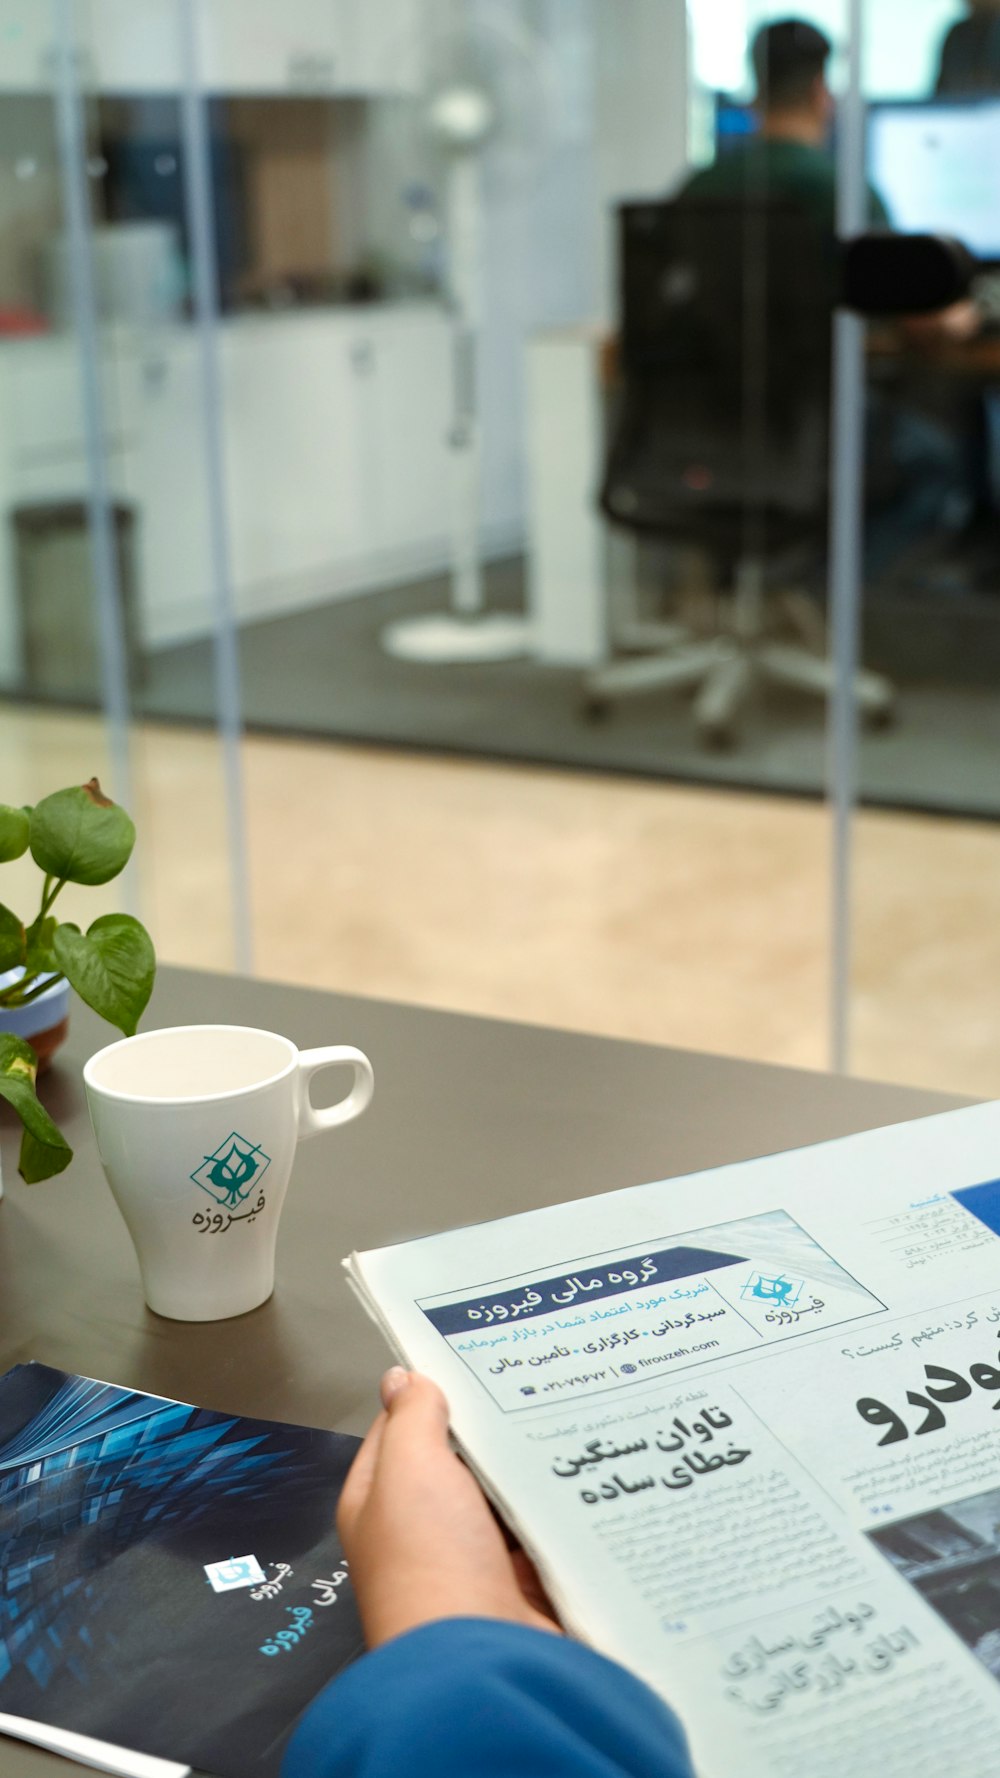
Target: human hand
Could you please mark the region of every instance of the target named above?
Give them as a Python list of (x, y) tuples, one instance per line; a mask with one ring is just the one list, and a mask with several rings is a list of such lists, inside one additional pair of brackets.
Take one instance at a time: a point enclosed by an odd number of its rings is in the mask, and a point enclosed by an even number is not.
[(911, 343), (931, 347), (936, 345), (964, 343), (976, 336), (981, 329), (982, 319), (978, 305), (970, 299), (965, 299), (925, 315), (905, 317), (904, 330)]
[(940, 313), (941, 328), (946, 339), (952, 342), (962, 343), (974, 337), (981, 330), (982, 320), (978, 305), (971, 298), (954, 302)]
[(383, 1411), (370, 1428), (346, 1480), (336, 1518), (370, 1649), (422, 1623), (453, 1616), (490, 1617), (556, 1631), (534, 1571), (522, 1551), (510, 1552), (480, 1487), (448, 1443), (448, 1405), (441, 1391), (428, 1378), (394, 1367), (381, 1380)]

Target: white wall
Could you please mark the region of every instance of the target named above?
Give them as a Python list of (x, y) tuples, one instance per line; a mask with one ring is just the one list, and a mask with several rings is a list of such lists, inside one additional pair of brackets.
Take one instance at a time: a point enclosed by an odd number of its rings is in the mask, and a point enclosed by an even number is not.
[(965, 7), (953, 0), (865, 0), (862, 74), (864, 91), (870, 98), (921, 97), (932, 91), (937, 72), (940, 44), (950, 24), (965, 13)]
[[(950, 23), (965, 12), (959, 0), (863, 0), (863, 80), (865, 93), (871, 98), (920, 97), (933, 88), (940, 42)], [(803, 0), (789, 5), (788, 0), (690, 0), (693, 73), (698, 83), (710, 89), (750, 93), (747, 44), (757, 27), (769, 19), (794, 15), (811, 21), (827, 32), (837, 46), (844, 43), (847, 25), (846, 0)]]
[(686, 0), (597, 0), (595, 23), (597, 197), (600, 219), (598, 282), (602, 318), (615, 314), (616, 246), (614, 206), (623, 199), (664, 195), (675, 183), (687, 164), (688, 108), (688, 29)]
[[(611, 318), (615, 311), (615, 205), (623, 199), (666, 193), (687, 163), (687, 40), (685, 0), (424, 0), (428, 66), (444, 68), (449, 30), (468, 28), (497, 56), (502, 123), (482, 162), (483, 324), (479, 374), (483, 416), (483, 477), (488, 511), (516, 532), (524, 508), (523, 373), (525, 339), (545, 327)], [(416, 125), (418, 102), (369, 106), (365, 214), (368, 238), (386, 257), (418, 262), (420, 250), (408, 237), (404, 190), (417, 179), (442, 188), (442, 173)], [(527, 46), (527, 63), (518, 62), (518, 45)]]

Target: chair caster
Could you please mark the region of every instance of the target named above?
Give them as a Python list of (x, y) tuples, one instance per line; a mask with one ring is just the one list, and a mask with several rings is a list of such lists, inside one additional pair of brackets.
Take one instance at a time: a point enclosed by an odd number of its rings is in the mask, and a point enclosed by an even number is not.
[(581, 713), (585, 721), (596, 724), (606, 721), (611, 713), (611, 701), (597, 693), (590, 693), (585, 696), (581, 705)]
[(864, 711), (862, 719), (864, 728), (867, 732), (878, 733), (885, 732), (894, 726), (896, 721), (896, 701), (890, 697), (883, 702)]
[(737, 732), (733, 725), (721, 721), (711, 722), (703, 721), (698, 724), (698, 734), (703, 745), (712, 751), (718, 753), (731, 751), (737, 743)]

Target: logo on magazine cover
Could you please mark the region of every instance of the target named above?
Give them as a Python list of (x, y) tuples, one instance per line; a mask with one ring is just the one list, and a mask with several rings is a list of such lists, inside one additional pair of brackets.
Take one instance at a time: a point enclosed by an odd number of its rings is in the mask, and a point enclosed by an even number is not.
[(256, 1557), (251, 1554), (237, 1558), (233, 1557), (217, 1562), (203, 1565), (209, 1583), (215, 1593), (222, 1593), (250, 1586), (255, 1586), (267, 1579)]
[(205, 1156), (201, 1164), (189, 1177), (219, 1204), (229, 1210), (236, 1209), (259, 1183), (270, 1164), (270, 1159), (260, 1147), (233, 1130), (212, 1154)]

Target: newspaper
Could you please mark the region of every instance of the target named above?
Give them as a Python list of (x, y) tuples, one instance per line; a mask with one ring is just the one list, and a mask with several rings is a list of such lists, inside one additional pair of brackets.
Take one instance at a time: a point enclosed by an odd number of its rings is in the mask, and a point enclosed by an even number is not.
[(567, 1628), (641, 1675), (679, 1711), (703, 1778), (924, 1778), (991, 1778), (1000, 1768), (1000, 1152), (1000, 1104), (987, 1104), (675, 1180), (629, 1188), (349, 1258), (349, 1280), (399, 1356), (445, 1388), (458, 1444), (535, 1561)]

